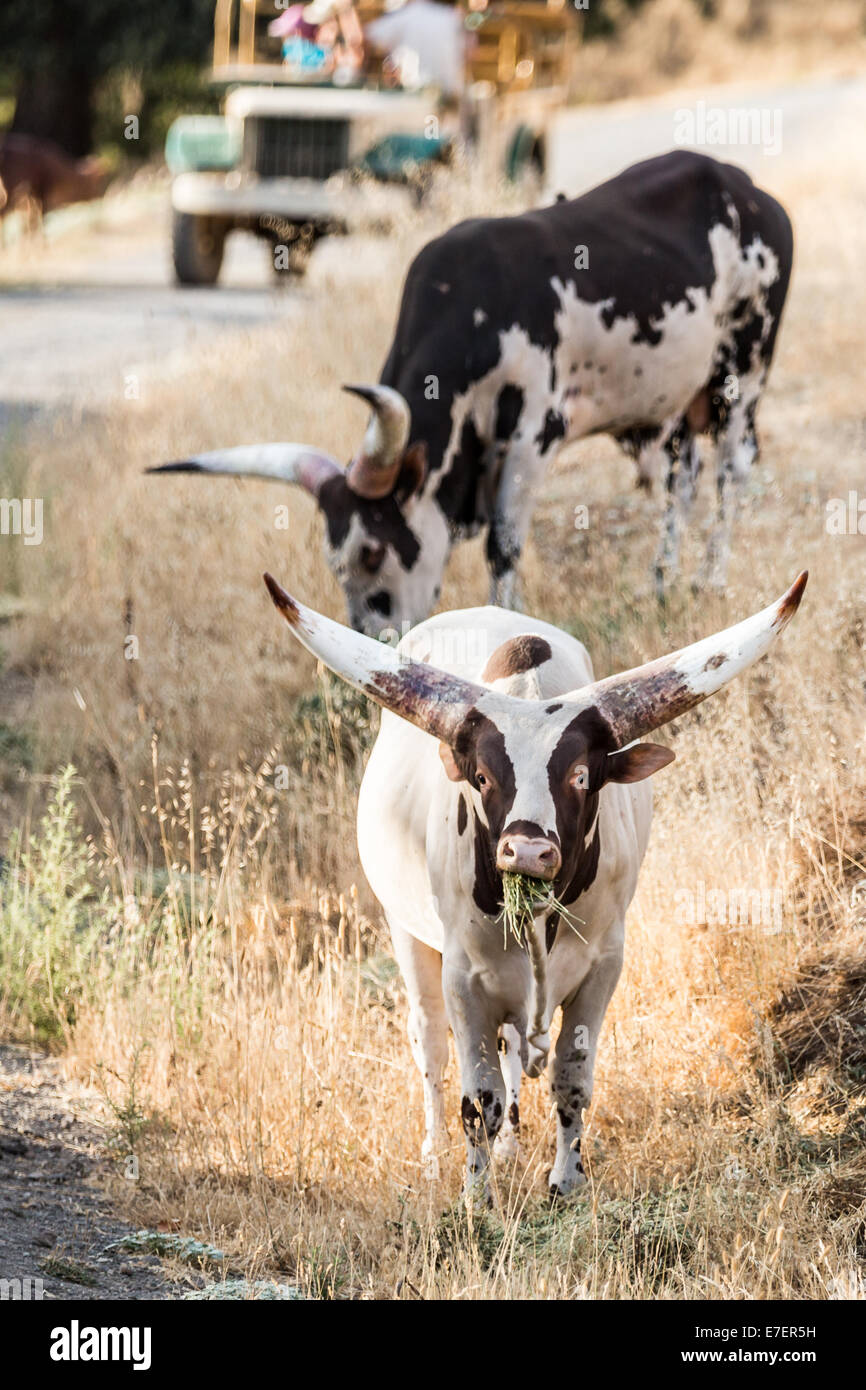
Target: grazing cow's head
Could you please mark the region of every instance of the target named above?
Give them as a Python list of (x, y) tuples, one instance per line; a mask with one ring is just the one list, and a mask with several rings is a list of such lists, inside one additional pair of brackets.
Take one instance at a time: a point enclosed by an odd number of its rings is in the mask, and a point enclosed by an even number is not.
[(694, 707), (763, 655), (796, 611), (808, 576), (804, 572), (781, 599), (746, 621), (666, 657), (550, 699), (522, 699), (495, 687), (504, 679), (550, 660), (550, 647), (544, 638), (528, 634), (508, 640), (493, 653), (482, 678), (491, 685), (471, 683), (346, 629), (295, 602), (269, 575), (265, 577), (271, 596), (300, 641), (323, 662), (365, 694), (440, 740), (440, 756), (447, 776), (462, 785), (456, 833), (474, 835), (476, 904), (486, 913), (497, 913), (501, 902), (501, 873), (512, 870), (551, 882), (560, 901), (571, 902), (594, 880), (600, 849), (597, 831), (598, 794), (607, 782), (639, 782), (674, 759), (670, 749), (636, 741)]
[(295, 443), (245, 446), (206, 453), (148, 470), (152, 472), (193, 472), (253, 477), (299, 484), (315, 498), (326, 520), (325, 547), (326, 559), (344, 592), (351, 626), (372, 636), (422, 620), (433, 607), (447, 554), (440, 537), (433, 541), (418, 535), (412, 527), (415, 504), (423, 488), (427, 471), (426, 449), (422, 443), (408, 445), (411, 421), (409, 405), (395, 389), (379, 385), (345, 388), (368, 402), (372, 414), (359, 452), (345, 471), (334, 458), (316, 449)]

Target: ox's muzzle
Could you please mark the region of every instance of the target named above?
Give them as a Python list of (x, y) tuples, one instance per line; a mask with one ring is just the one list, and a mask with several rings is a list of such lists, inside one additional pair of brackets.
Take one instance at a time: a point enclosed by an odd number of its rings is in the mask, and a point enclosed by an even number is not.
[(523, 874), (546, 881), (552, 881), (560, 871), (562, 861), (559, 849), (552, 841), (543, 837), (531, 837), (518, 831), (502, 835), (497, 847), (496, 863), (499, 871)]

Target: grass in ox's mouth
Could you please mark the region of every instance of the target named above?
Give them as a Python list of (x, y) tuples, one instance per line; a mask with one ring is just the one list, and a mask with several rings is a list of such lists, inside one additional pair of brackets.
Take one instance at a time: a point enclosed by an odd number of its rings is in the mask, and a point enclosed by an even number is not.
[(520, 945), (524, 945), (527, 931), (531, 926), (536, 915), (545, 907), (552, 897), (552, 888), (548, 882), (520, 873), (502, 873), (503, 895), (503, 906), (500, 918), (503, 924), (503, 945), (507, 945), (509, 931)]
[(527, 932), (536, 916), (542, 911), (558, 912), (572, 927), (574, 920), (570, 912), (555, 896), (552, 885), (548, 882), (525, 874), (505, 872), (502, 876), (503, 890), (503, 906), (499, 920), (503, 922), (504, 946), (506, 946), (509, 931), (520, 945), (525, 945)]

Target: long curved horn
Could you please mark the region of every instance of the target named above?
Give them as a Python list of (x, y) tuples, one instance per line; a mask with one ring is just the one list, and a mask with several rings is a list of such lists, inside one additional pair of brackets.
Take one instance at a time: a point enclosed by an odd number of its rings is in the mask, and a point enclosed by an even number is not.
[(686, 713), (721, 688), (765, 654), (798, 609), (809, 573), (804, 570), (783, 596), (760, 612), (738, 624), (662, 658), (579, 689), (565, 698), (582, 708), (595, 706), (612, 730), (617, 747), (622, 747)]
[(314, 655), (338, 675), (373, 700), (443, 741), (452, 743), (464, 719), (483, 700), (486, 708), (507, 702), (509, 698), (419, 661), (410, 660), (387, 645), (343, 626), (302, 605), (286, 592), (267, 572), (264, 580), (273, 601), (288, 623), (295, 637)]
[(402, 395), (393, 388), (380, 385), (347, 385), (342, 388), (366, 401), (370, 405), (372, 413), (359, 453), (349, 466), (348, 475), (349, 486), (361, 497), (372, 499), (382, 498), (392, 491), (398, 475), (404, 450), (408, 440), (411, 423), (410, 407)]
[(308, 446), (289, 443), (272, 443), (231, 448), (194, 455), (184, 460), (149, 468), (145, 471), (150, 474), (174, 472), (222, 474), (298, 484), (317, 498), (324, 483), (344, 472), (339, 464), (329, 455)]

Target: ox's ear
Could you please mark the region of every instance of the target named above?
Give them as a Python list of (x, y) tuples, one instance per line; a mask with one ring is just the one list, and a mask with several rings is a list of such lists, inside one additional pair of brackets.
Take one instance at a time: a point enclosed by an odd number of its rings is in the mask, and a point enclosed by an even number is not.
[(428, 473), (428, 455), (426, 443), (420, 441), (413, 444), (405, 451), (395, 488), (396, 500), (402, 505), (422, 490)]
[(461, 768), (450, 745), (444, 742), (440, 741), (438, 748), (439, 756), (449, 780), (456, 782), (466, 780), (466, 774)]
[(632, 783), (643, 780), (675, 760), (675, 753), (669, 748), (653, 743), (639, 743), (607, 756), (604, 766), (605, 782)]

